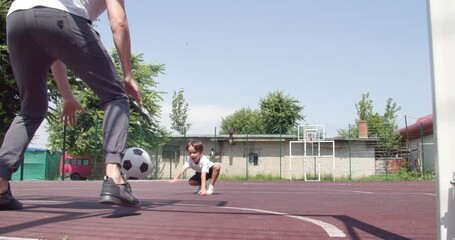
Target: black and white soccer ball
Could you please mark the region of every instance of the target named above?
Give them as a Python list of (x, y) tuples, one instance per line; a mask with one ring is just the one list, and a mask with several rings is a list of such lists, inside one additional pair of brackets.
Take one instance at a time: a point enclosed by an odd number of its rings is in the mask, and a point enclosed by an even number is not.
[(124, 156), (122, 160), (122, 165), (121, 172), (125, 175), (127, 179), (142, 179), (146, 178), (149, 174), (151, 169), (151, 160), (149, 154), (144, 150), (140, 148), (136, 147), (132, 147), (127, 149)]

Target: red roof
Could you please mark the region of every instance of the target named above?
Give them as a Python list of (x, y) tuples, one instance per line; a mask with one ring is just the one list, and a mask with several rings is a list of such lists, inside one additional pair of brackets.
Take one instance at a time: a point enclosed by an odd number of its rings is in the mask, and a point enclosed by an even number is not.
[(422, 137), (423, 136), (433, 135), (433, 114), (429, 114), (429, 115), (424, 116), (417, 119), (417, 121), (413, 124), (406, 127), (400, 129), (399, 131), (402, 136), (406, 139), (417, 139)]

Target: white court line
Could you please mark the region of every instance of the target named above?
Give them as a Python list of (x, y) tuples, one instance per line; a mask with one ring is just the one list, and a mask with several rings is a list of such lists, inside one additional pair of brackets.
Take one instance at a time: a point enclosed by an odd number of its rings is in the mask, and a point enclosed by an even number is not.
[(57, 204), (61, 203), (65, 203), (78, 202), (76, 201), (67, 201), (51, 200), (21, 200), (22, 203), (53, 203)]
[(428, 193), (420, 193), (423, 195), (434, 196), (438, 196), (436, 194)]
[[(171, 204), (177, 206), (183, 206), (204, 207), (208, 207), (226, 209), (240, 210), (254, 212), (264, 213), (293, 218), (314, 224), (320, 227), (327, 233), (329, 237), (347, 237), (340, 229), (333, 225), (329, 223), (307, 217), (299, 216), (291, 214), (280, 212), (264, 210), (260, 209), (248, 208), (235, 207), (221, 206), (211, 206), (196, 204)], [(23, 203), (66, 203), (71, 201), (67, 201), (37, 200), (24, 200)], [(4, 238), (0, 237), (0, 240), (5, 240), (10, 238)], [(19, 239), (22, 240), (30, 240), (28, 239)]]
[[(293, 218), (311, 223), (312, 223), (322, 228), (329, 236), (330, 237), (346, 237), (346, 235), (339, 229), (335, 226), (329, 223), (328, 223), (318, 220), (306, 217), (299, 216), (291, 214), (279, 212), (265, 210), (249, 208), (234, 207), (220, 206), (208, 206), (210, 207), (217, 208), (230, 209), (248, 211), (256, 212), (265, 213), (282, 216)], [(174, 204), (172, 205), (181, 206), (190, 206), (203, 207), (207, 207), (206, 205), (190, 204)]]
[(0, 240), (40, 240), (36, 238), (25, 238), (9, 237), (4, 237), (0, 236)]
[[(373, 192), (361, 191), (352, 191), (350, 192), (360, 193), (371, 194), (375, 194)], [(348, 190), (348, 192), (349, 192), (349, 191)]]

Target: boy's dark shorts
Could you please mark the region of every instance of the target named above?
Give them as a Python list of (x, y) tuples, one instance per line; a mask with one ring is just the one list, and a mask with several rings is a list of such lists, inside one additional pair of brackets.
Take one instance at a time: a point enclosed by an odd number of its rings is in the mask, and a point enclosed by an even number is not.
[[(197, 172), (188, 180), (191, 181), (196, 181), (200, 183), (201, 183), (201, 173)], [(209, 171), (206, 175), (206, 180), (211, 179), (213, 170), (213, 166), (209, 168)]]

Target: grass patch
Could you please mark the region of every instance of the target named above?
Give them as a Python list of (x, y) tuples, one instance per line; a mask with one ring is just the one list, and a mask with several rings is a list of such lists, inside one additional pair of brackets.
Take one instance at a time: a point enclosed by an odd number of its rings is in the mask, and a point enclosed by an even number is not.
[[(341, 177), (336, 177), (335, 181), (418, 181), (435, 180), (435, 173), (430, 171), (423, 174), (419, 172), (414, 171), (410, 171), (403, 167), (399, 172), (384, 174), (380, 174), (369, 176), (357, 178), (349, 179), (350, 178), (345, 176)], [(219, 180), (232, 181), (290, 181), (287, 177), (280, 177), (275, 175), (269, 174), (258, 174), (254, 176), (248, 176), (248, 178), (245, 176), (220, 176)], [(333, 181), (332, 175), (321, 175), (321, 181)], [(318, 179), (311, 175), (307, 175), (307, 180), (316, 180)], [(294, 179), (292, 180), (296, 181), (304, 181), (304, 178)]]

